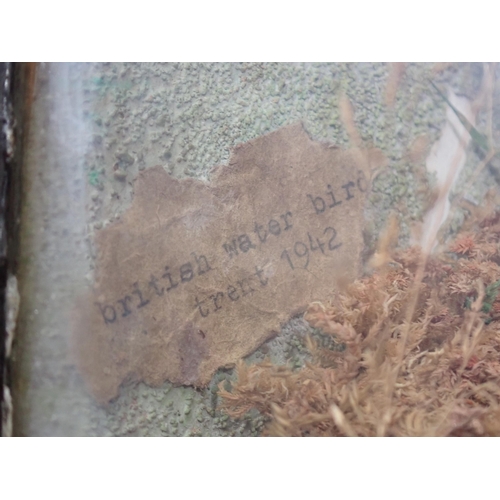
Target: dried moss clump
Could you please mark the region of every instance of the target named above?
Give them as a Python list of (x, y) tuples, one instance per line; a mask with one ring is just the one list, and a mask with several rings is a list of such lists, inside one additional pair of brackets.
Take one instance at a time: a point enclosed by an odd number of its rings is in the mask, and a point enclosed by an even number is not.
[(232, 417), (241, 417), (253, 407), (271, 418), (266, 435), (295, 436), (462, 436), (500, 435), (500, 224), (500, 211), (476, 225), (474, 232), (461, 234), (442, 255), (424, 259), (419, 248), (393, 252), (388, 262), (370, 276), (358, 280), (327, 304), (311, 303), (305, 317), (311, 325), (345, 344), (345, 351), (331, 350), (318, 346), (312, 338), (306, 339), (312, 361), (299, 371), (266, 362), (250, 366), (241, 361), (238, 367), (238, 378), (230, 391), (219, 388), (223, 400), (222, 407)]

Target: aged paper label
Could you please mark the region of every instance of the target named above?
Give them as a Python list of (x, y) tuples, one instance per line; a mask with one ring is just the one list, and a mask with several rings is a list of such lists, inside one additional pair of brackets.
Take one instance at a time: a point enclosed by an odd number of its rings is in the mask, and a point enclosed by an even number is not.
[(97, 254), (95, 287), (79, 304), (75, 327), (74, 344), (77, 364), (91, 392), (103, 404), (116, 396), (120, 385), (126, 379), (141, 380), (154, 386), (166, 381), (202, 386), (208, 383), (215, 370), (252, 352), (292, 315), (301, 311), (313, 300), (329, 297), (339, 277), (353, 279), (360, 274), (364, 201), (368, 186), (360, 158), (368, 158), (358, 150), (343, 151), (326, 144), (312, 141), (299, 123), (235, 147), (229, 165), (214, 170), (209, 184), (193, 179), (175, 180), (159, 166), (141, 173), (136, 181), (133, 205), (121, 219), (96, 234)]

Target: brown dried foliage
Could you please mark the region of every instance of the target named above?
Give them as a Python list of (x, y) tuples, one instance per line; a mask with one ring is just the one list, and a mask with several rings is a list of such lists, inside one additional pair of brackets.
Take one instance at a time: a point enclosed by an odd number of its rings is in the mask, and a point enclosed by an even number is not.
[[(265, 434), (284, 436), (465, 436), (500, 435), (500, 292), (500, 227), (500, 213), (495, 213), (476, 225), (476, 231), (459, 235), (444, 254), (427, 259), (422, 279), (416, 281), (415, 276), (422, 261), (420, 249), (414, 247), (403, 251), (395, 251), (375, 273), (350, 285), (345, 293), (338, 293), (329, 304), (312, 303), (304, 317), (313, 327), (345, 344), (345, 351), (335, 351), (319, 347), (312, 337), (305, 340), (313, 361), (297, 371), (267, 362), (249, 366), (241, 361), (238, 367), (238, 379), (229, 392), (220, 387), (224, 410), (237, 419), (253, 407), (271, 418)], [(413, 311), (408, 325), (409, 303)]]

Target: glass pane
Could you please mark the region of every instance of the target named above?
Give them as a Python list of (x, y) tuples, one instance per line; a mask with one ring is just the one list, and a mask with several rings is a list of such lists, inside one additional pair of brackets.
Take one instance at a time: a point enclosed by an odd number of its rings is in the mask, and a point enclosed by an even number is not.
[[(500, 278), (496, 211), (498, 199), (498, 89), (492, 64), (284, 64), (258, 63), (114, 64), (39, 64), (23, 174), (23, 199), (18, 279), (21, 302), (12, 361), (15, 435), (201, 436), (486, 434), (498, 432), (490, 420), (498, 404), (496, 330)], [(446, 401), (438, 388), (447, 387)], [(448, 414), (447, 425), (437, 423)]]

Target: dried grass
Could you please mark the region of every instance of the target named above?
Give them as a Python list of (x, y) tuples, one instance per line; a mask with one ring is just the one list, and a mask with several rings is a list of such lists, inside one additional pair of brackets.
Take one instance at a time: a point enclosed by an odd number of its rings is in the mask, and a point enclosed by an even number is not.
[(500, 235), (500, 213), (496, 212), (473, 226), (475, 230), (459, 235), (446, 251), (439, 256), (423, 258), (421, 249), (414, 247), (403, 251), (393, 250), (391, 234), (384, 235), (379, 249), (376, 272), (350, 285), (345, 293), (338, 293), (330, 303), (312, 303), (304, 316), (311, 325), (346, 346), (344, 351), (332, 350), (319, 346), (311, 336), (305, 342), (313, 360), (298, 371), (266, 362), (250, 366), (240, 361), (237, 380), (229, 392), (221, 386), (222, 408), (233, 417), (238, 418), (254, 407), (271, 418), (265, 434), (283, 436), (483, 436), (500, 435)]

